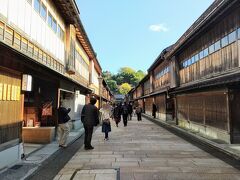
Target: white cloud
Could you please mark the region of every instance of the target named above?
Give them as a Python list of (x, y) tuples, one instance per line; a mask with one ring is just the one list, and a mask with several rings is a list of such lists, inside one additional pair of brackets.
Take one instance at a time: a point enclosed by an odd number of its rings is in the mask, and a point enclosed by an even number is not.
[(158, 32), (168, 32), (169, 30), (169, 28), (164, 24), (152, 24), (154, 25), (150, 25), (149, 28), (151, 31)]

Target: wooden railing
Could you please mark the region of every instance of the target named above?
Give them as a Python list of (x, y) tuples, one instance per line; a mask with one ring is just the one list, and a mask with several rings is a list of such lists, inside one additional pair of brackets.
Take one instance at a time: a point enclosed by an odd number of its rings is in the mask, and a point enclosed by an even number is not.
[(5, 125), (1, 125), (0, 128), (0, 144), (2, 144), (15, 139), (21, 139), (22, 122), (18, 122), (16, 123)]
[(46, 52), (37, 45), (29, 40), (14, 29), (5, 23), (1, 21), (0, 22), (0, 41), (21, 53), (38, 62), (59, 73), (63, 74), (64, 72), (64, 65), (59, 62)]
[[(21, 53), (41, 64), (65, 76), (71, 79), (80, 84), (84, 84), (85, 86), (89, 86), (89, 81), (77, 73), (74, 72), (75, 73), (69, 74), (65, 73), (65, 66), (48, 53), (46, 52), (35, 43), (31, 41), (23, 35), (22, 35), (16, 30), (4, 22), (0, 20), (0, 41)], [(74, 66), (71, 66), (73, 72), (74, 71)]]

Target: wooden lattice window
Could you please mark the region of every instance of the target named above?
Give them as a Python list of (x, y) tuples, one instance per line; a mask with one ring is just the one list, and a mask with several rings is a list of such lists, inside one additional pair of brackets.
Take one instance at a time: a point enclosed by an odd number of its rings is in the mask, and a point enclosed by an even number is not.
[(4, 23), (0, 21), (0, 39), (3, 40), (4, 36)]
[(14, 33), (14, 47), (18, 49), (22, 48), (21, 47), (21, 38), (20, 34), (19, 34), (15, 32)]
[(10, 27), (6, 26), (5, 35), (5, 42), (11, 45), (12, 45), (13, 41), (13, 32), (14, 32)]
[(21, 50), (26, 53), (28, 50), (28, 43), (27, 39), (26, 39), (22, 37), (21, 40)]

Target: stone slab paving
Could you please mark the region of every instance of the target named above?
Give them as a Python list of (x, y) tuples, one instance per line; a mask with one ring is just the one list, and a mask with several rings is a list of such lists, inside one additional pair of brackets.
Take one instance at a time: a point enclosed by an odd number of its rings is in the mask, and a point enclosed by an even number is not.
[[(211, 180), (227, 179), (231, 180), (240, 179), (240, 171), (221, 160), (211, 155), (181, 138), (171, 133), (165, 129), (145, 119), (139, 122), (135, 118), (129, 122), (127, 127), (123, 127), (122, 123), (117, 129), (112, 121), (112, 130), (109, 141), (104, 141), (104, 137), (100, 127), (98, 127), (93, 136), (92, 145), (96, 148), (91, 151), (85, 151), (82, 147), (72, 158), (58, 174), (55, 178), (55, 180), (61, 180), (70, 179), (73, 175), (75, 173), (74, 179), (100, 179), (104, 180), (111, 179), (116, 179), (114, 173), (106, 174), (103, 169), (109, 169), (120, 168), (120, 180), (136, 180), (181, 179), (185, 180), (192, 179), (196, 180), (201, 179)], [(96, 173), (90, 173), (90, 171), (94, 172)]]

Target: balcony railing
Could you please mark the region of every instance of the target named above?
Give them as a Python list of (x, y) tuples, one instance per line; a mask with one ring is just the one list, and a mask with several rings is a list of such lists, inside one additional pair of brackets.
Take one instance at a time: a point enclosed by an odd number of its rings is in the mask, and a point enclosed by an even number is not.
[(1, 21), (0, 22), (0, 41), (21, 53), (25, 55), (39, 63), (46, 66), (59, 73), (64, 74), (64, 65), (59, 62), (46, 52), (37, 45), (29, 40), (5, 23)]

